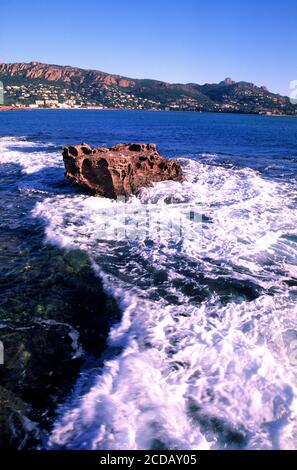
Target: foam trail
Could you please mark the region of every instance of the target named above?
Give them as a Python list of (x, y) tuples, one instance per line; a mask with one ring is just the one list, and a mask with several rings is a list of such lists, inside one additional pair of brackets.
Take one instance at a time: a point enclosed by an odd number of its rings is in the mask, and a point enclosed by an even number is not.
[[(33, 216), (45, 221), (47, 241), (63, 247), (84, 249), (89, 255), (96, 273), (103, 279), (105, 288), (117, 298), (123, 312), (122, 321), (111, 329), (104, 365), (83, 373), (72, 396), (61, 406), (57, 420), (46, 447), (72, 449), (147, 449), (151, 448), (194, 449), (211, 448), (230, 449), (239, 448), (260, 449), (295, 448), (297, 444), (296, 413), (296, 370), (289, 349), (297, 331), (296, 290), (297, 239), (296, 232), (296, 190), (291, 183), (280, 184), (264, 178), (254, 170), (198, 162), (182, 159), (188, 182), (182, 183), (161, 183), (144, 190), (139, 198), (131, 198), (128, 204), (74, 194), (50, 194), (35, 206)], [(26, 168), (28, 155), (19, 155), (20, 163)]]
[[(296, 405), (296, 374), (293, 368), (288, 373), (289, 361), (282, 343), (282, 332), (289, 328), (296, 328), (296, 308), (292, 294), (286, 283), (295, 274), (296, 256), (296, 241), (288, 245), (283, 237), (295, 232), (296, 211), (286, 199), (292, 188), (267, 181), (254, 171), (227, 169), (184, 161), (189, 180), (184, 185), (162, 183), (144, 191), (139, 199), (133, 199), (123, 208), (130, 233), (137, 233), (137, 218), (133, 215), (140, 205), (145, 205), (150, 221), (149, 246), (142, 240), (112, 240), (112, 235), (119, 233), (121, 204), (101, 199), (80, 197), (51, 199), (36, 207), (35, 214), (47, 219), (47, 239), (62, 246), (84, 248), (90, 255), (107, 288), (119, 299), (123, 309), (123, 321), (110, 332), (109, 345), (112, 350), (121, 350), (120, 354), (106, 362), (103, 369), (92, 375), (93, 381), (88, 391), (72, 399), (62, 410), (49, 442), (49, 447), (76, 448), (208, 448), (286, 448), (296, 442), (296, 432), (293, 428)], [(180, 217), (179, 202), (198, 208), (208, 220), (196, 237), (189, 226), (174, 243), (162, 237), (154, 220), (156, 202), (161, 220)], [(101, 224), (107, 227), (104, 239)], [(188, 221), (184, 217), (182, 227)]]

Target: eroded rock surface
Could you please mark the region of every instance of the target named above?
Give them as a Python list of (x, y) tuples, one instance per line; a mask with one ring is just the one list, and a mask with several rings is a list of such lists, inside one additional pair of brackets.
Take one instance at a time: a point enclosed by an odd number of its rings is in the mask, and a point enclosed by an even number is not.
[(78, 184), (93, 194), (105, 197), (114, 198), (118, 196), (129, 196), (138, 192), (140, 188), (149, 186), (154, 182), (158, 182), (168, 180), (172, 180), (182, 182), (184, 178), (180, 164), (175, 160), (162, 157), (158, 152), (155, 144), (119, 144), (111, 148), (107, 148), (103, 147), (93, 148), (86, 144), (65, 147), (63, 150), (63, 157), (66, 170), (66, 177), (72, 181)]

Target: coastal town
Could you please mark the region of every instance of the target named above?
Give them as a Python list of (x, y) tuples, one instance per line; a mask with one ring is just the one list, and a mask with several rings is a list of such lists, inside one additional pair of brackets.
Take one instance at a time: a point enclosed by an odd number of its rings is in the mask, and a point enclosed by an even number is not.
[(88, 92), (85, 97), (81, 93), (72, 90), (68, 87), (61, 87), (53, 85), (35, 84), (37, 85), (9, 85), (4, 88), (4, 97), (5, 103), (9, 103), (11, 107), (35, 109), (41, 108), (60, 109), (78, 109), (82, 108), (97, 109), (113, 108), (118, 109), (160, 109), (162, 104), (158, 101), (150, 100), (145, 98), (137, 97), (132, 94), (126, 93), (122, 93), (117, 87), (109, 87), (108, 89), (98, 90), (98, 96), (94, 99), (90, 98)]
[[(98, 89), (96, 99), (90, 98), (92, 90), (84, 96), (80, 93), (72, 90), (68, 87), (61, 87), (53, 85), (35, 84), (28, 85), (9, 85), (5, 87), (4, 92), (5, 103), (10, 103), (10, 108), (49, 109), (102, 109), (143, 110), (147, 109), (152, 110), (182, 110), (201, 111), (201, 106), (194, 98), (186, 97), (180, 98), (165, 106), (159, 101), (136, 96), (132, 93), (124, 93), (117, 87), (113, 87)], [(236, 111), (238, 108), (235, 103), (231, 103), (221, 107), (223, 109)], [(218, 112), (221, 106), (217, 106)], [(87, 90), (82, 91), (87, 92)]]

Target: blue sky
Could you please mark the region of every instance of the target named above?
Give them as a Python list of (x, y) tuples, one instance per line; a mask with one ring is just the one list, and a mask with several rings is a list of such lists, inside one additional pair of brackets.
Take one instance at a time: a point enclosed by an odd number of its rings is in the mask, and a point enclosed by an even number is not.
[(40, 0), (0, 0), (1, 25), (0, 30), (0, 62), (27, 62), (31, 60), (96, 69), (137, 78), (152, 78), (172, 82), (217, 82), (229, 76), (238, 81), (244, 80), (267, 86), (273, 91), (289, 95), (289, 82), (297, 79), (297, 0), (270, 1), (266, 0), (235, 1), (227, 0), (202, 1), (198, 0), (87, 0), (80, 1), (60, 0), (44, 1)]

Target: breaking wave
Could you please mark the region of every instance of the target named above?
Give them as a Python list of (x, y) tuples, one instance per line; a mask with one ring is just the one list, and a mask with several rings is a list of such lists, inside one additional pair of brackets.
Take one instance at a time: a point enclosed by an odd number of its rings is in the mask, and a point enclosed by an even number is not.
[[(296, 412), (297, 370), (294, 356), (297, 334), (296, 295), (297, 277), (296, 190), (291, 182), (282, 183), (264, 178), (258, 171), (229, 164), (216, 164), (215, 155), (211, 155), (211, 162), (181, 158), (187, 179), (185, 183), (164, 182), (145, 189), (127, 202), (86, 196), (64, 190), (60, 159), (45, 147), (34, 152), (34, 143), (0, 138), (1, 163), (18, 162), (27, 176), (18, 190), (44, 190), (44, 198), (35, 205), (32, 215), (45, 223), (46, 242), (65, 248), (78, 248), (88, 253), (96, 273), (103, 281), (106, 290), (116, 298), (122, 311), (122, 321), (111, 328), (103, 362), (83, 372), (71, 396), (60, 407), (58, 417), (45, 448), (82, 449), (275, 449), (297, 448)], [(21, 151), (24, 145), (32, 148), (32, 152)], [(46, 167), (47, 181), (42, 171)]]

